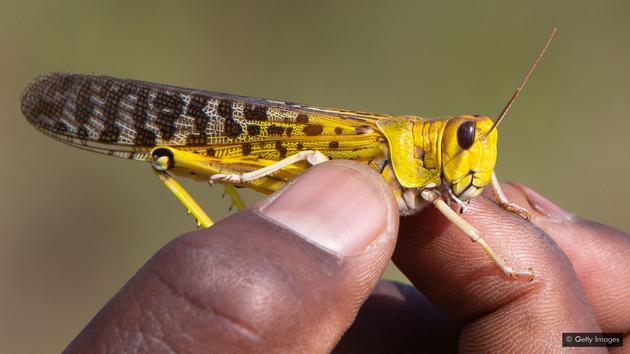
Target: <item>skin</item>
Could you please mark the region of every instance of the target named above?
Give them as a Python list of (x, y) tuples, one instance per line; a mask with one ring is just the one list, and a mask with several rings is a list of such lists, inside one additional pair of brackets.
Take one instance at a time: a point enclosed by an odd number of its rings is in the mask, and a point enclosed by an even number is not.
[[(314, 167), (283, 190), (208, 229), (194, 231), (174, 239), (149, 260), (71, 342), (66, 352), (305, 352), (312, 353), (455, 352), (561, 352), (561, 332), (624, 332), (627, 344), (630, 327), (630, 236), (619, 231), (569, 214), (526, 187), (516, 184), (503, 185), (509, 199), (533, 212), (531, 223), (496, 206), (489, 192), (475, 199), (463, 217), (478, 228), (497, 252), (518, 269), (534, 268), (537, 277), (532, 283), (505, 279), (483, 252), (430, 206), (416, 215), (400, 219), (393, 195), (380, 176), (367, 168), (348, 161), (331, 161)], [(390, 257), (414, 285), (410, 286), (379, 280)], [(588, 348), (592, 353), (606, 348)]]

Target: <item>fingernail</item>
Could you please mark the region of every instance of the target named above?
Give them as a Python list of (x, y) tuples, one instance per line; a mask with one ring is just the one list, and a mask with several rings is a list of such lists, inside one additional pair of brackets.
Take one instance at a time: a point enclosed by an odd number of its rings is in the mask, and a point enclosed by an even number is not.
[(519, 185), (519, 188), (521, 188), (525, 194), (527, 198), (528, 202), (532, 207), (536, 211), (550, 218), (558, 220), (568, 220), (572, 219), (575, 215), (564, 210), (555, 204), (533, 190), (523, 185)]
[(287, 188), (269, 204), (261, 208), (261, 212), (268, 217), (290, 228), (316, 244), (342, 256), (360, 254), (374, 241), (386, 231), (388, 214), (385, 192), (382, 182), (376, 183), (373, 177), (351, 167), (326, 163), (326, 166), (318, 166), (310, 170)]

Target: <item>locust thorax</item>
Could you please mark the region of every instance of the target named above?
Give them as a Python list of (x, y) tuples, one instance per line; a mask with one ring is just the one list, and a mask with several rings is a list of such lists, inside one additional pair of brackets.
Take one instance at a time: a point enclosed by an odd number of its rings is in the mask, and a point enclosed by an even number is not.
[(490, 182), (496, 161), (497, 149), (497, 130), (492, 128), (493, 122), (490, 118), (483, 116), (473, 116), (465, 115), (451, 118), (447, 121), (442, 138), (442, 166), (443, 184), (453, 196), (462, 201), (466, 201), (479, 195), (485, 186)]

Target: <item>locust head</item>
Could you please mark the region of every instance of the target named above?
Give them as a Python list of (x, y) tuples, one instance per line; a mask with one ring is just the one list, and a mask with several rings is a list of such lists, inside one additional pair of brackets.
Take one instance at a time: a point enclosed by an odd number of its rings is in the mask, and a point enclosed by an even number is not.
[(497, 130), (493, 128), (493, 122), (490, 118), (483, 116), (470, 116), (466, 115), (452, 118), (447, 123), (444, 129), (442, 144), (442, 164), (443, 182), (451, 195), (462, 201), (466, 201), (479, 195), (485, 186), (490, 182), (496, 161), (497, 151)]

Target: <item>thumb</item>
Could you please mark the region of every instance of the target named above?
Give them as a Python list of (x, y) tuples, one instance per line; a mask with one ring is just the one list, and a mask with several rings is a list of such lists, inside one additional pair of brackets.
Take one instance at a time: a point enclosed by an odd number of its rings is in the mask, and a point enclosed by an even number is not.
[(70, 345), (67, 352), (134, 350), (145, 352), (167, 351), (182, 352), (330, 352), (352, 322), (359, 308), (368, 296), (380, 277), (393, 251), (398, 227), (398, 210), (390, 189), (379, 175), (365, 166), (346, 161), (319, 164), (290, 184), (264, 201), (209, 228), (189, 233), (174, 240), (157, 253), (97, 315)]

